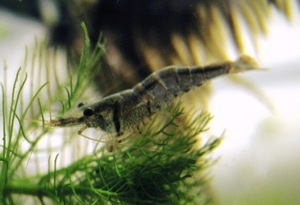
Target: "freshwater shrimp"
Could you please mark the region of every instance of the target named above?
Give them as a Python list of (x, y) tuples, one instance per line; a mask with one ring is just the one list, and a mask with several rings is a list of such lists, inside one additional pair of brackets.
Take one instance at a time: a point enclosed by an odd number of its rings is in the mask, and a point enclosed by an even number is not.
[(209, 65), (202, 67), (198, 66), (192, 67), (172, 66), (166, 67), (153, 73), (132, 88), (108, 96), (98, 101), (85, 104), (79, 104), (78, 108), (81, 116), (61, 118), (50, 120), (50, 126), (65, 127), (69, 126), (82, 125), (77, 134), (87, 137), (82, 133), (88, 128), (95, 128), (116, 136), (120, 136), (124, 133), (138, 126), (145, 118), (149, 118), (154, 114), (170, 105), (176, 98), (189, 91), (194, 87), (200, 86), (208, 80), (227, 74), (238, 73), (250, 70), (258, 69), (258, 66), (254, 59), (248, 56), (241, 56), (237, 61), (226, 61), (222, 63)]

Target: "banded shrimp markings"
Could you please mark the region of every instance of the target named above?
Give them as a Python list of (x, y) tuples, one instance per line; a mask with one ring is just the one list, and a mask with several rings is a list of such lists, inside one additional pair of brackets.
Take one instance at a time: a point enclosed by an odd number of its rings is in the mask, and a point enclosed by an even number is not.
[(125, 90), (106, 97), (96, 102), (84, 104), (80, 104), (78, 107), (79, 112), (81, 113), (79, 117), (69, 117), (50, 120), (50, 125), (54, 126), (62, 127), (78, 125), (83, 125), (78, 132), (79, 135), (85, 136), (83, 133), (86, 128), (98, 128), (107, 133), (119, 136), (126, 132), (131, 130), (146, 118), (163, 109), (170, 105), (174, 99), (196, 86), (200, 86), (208, 80), (227, 74), (243, 72), (249, 70), (258, 69), (256, 62), (248, 56), (241, 56), (237, 61), (227, 61), (222, 63), (209, 65), (202, 67), (197, 66), (193, 67), (186, 67), (170, 66), (153, 73), (136, 85), (131, 89)]

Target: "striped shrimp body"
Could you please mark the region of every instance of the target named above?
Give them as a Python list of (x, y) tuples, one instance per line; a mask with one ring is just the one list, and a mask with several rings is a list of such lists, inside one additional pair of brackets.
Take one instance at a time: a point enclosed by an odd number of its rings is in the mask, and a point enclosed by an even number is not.
[(96, 128), (100, 128), (101, 130), (110, 134), (121, 135), (125, 132), (134, 128), (144, 119), (165, 108), (171, 104), (173, 100), (184, 93), (189, 91), (192, 87), (200, 86), (207, 81), (216, 77), (232, 73), (237, 73), (249, 70), (257, 69), (257, 64), (253, 59), (247, 56), (242, 56), (236, 61), (228, 61), (223, 63), (210, 65), (203, 67), (184, 67), (170, 66), (151, 74), (145, 79), (132, 88), (106, 97), (97, 102), (80, 105), (78, 109), (81, 113), (79, 117), (69, 117), (49, 121), (52, 126), (63, 126), (84, 125), (78, 132), (82, 136), (84, 130), (91, 127)]

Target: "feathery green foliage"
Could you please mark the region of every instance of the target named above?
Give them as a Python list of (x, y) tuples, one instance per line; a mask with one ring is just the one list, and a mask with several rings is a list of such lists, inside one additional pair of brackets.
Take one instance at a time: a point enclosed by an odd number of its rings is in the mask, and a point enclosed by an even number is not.
[[(183, 126), (178, 126), (175, 121), (184, 114), (179, 106), (170, 111), (167, 117), (162, 120), (160, 126), (152, 124), (147, 127), (143, 132), (134, 136), (118, 146), (113, 152), (107, 152), (100, 156), (94, 155), (87, 155), (65, 168), (55, 170), (46, 174), (40, 178), (41, 192), (45, 196), (49, 197), (54, 196), (61, 203), (72, 204), (76, 203), (105, 204), (109, 203), (114, 204), (185, 204), (205, 196), (204, 186), (205, 184), (205, 178), (203, 174), (209, 164), (209, 160), (204, 155), (212, 151), (219, 144), (219, 139), (211, 140), (200, 148), (193, 149), (197, 140), (198, 135), (206, 130), (210, 117), (208, 114), (197, 115), (191, 123)], [(98, 153), (105, 153), (105, 146)], [(195, 189), (197, 192), (190, 192)]]

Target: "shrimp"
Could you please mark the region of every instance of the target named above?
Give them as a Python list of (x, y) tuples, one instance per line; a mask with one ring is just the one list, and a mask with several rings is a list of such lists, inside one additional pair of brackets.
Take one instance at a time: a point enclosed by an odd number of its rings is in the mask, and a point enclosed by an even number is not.
[(119, 136), (135, 127), (146, 118), (150, 118), (154, 114), (170, 105), (176, 98), (189, 91), (194, 87), (198, 87), (207, 81), (214, 78), (228, 74), (244, 72), (250, 70), (258, 69), (258, 66), (254, 59), (248, 56), (241, 56), (237, 61), (227, 61), (222, 63), (209, 65), (202, 67), (197, 66), (191, 67), (169, 66), (153, 73), (136, 85), (131, 89), (125, 90), (108, 96), (96, 102), (84, 104), (79, 104), (78, 108), (81, 114), (77, 117), (70, 117), (55, 119), (50, 121), (51, 126), (65, 127), (67, 126), (82, 125), (77, 134), (84, 136), (83, 132), (88, 128), (93, 128), (100, 129), (109, 134)]

